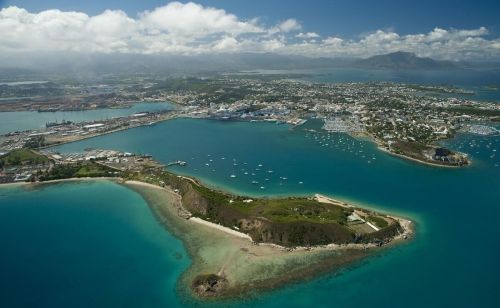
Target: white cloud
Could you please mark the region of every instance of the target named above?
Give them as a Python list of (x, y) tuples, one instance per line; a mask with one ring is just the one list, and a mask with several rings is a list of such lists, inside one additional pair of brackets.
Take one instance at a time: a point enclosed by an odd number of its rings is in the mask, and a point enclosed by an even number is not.
[(338, 45), (342, 44), (343, 40), (343, 39), (336, 37), (328, 37), (322, 41), (322, 44), (327, 45)]
[(314, 32), (310, 32), (304, 33), (302, 32), (298, 34), (294, 37), (305, 39), (318, 38), (320, 37), (320, 35)]
[(278, 24), (277, 28), (281, 31), (284, 32), (288, 32), (301, 29), (301, 25), (300, 24), (297, 20), (293, 19), (288, 19)]
[(259, 32), (264, 31), (254, 23), (256, 21), (245, 22), (238, 19), (235, 15), (227, 13), (223, 10), (209, 7), (205, 7), (191, 2), (185, 4), (178, 2), (172, 2), (163, 7), (159, 7), (150, 12), (150, 10), (140, 14), (140, 22), (149, 29), (163, 31), (173, 34), (180, 35), (185, 35), (191, 37), (202, 37), (210, 34), (221, 33), (236, 35), (244, 33)]
[[(347, 39), (339, 37), (328, 37), (321, 40), (317, 32), (298, 32), (303, 28), (296, 19), (290, 18), (270, 27), (262, 24), (255, 18), (246, 21), (224, 10), (191, 3), (172, 2), (164, 6), (140, 13), (137, 17), (132, 17), (120, 10), (107, 10), (93, 17), (81, 12), (66, 12), (58, 10), (48, 10), (37, 13), (31, 13), (24, 9), (12, 6), (0, 10), (0, 51), (1, 55), (35, 52), (61, 52), (98, 53), (189, 54), (243, 52), (270, 52), (311, 56), (335, 57), (340, 56), (363, 57), (402, 50), (414, 52), (419, 55), (445, 59), (500, 59), (500, 39), (488, 39), (489, 31), (484, 27), (473, 29), (448, 29), (436, 28), (429, 32), (401, 35), (393, 30), (379, 30), (363, 35), (357, 39)], [(296, 38), (303, 39), (298, 43)]]

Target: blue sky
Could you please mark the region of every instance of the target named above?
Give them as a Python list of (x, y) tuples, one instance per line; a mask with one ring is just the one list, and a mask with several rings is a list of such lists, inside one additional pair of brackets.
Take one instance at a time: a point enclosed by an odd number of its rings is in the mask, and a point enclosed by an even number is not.
[(436, 1), (422, 0), (418, 1), (388, 0), (369, 1), (353, 0), (278, 1), (274, 0), (203, 0), (174, 2), (155, 0), (82, 0), (78, 1), (58, 0), (0, 0), (0, 53), (11, 54), (26, 52), (126, 53), (161, 54), (184, 54), (262, 52), (303, 55), (314, 57), (364, 57), (396, 51), (409, 51), (421, 56), (452, 60), (500, 60), (500, 1)]
[[(223, 9), (238, 16), (243, 19), (260, 18), (265, 22), (272, 23), (289, 18), (294, 18), (300, 21), (308, 31), (314, 31), (323, 35), (339, 35), (345, 37), (355, 37), (364, 33), (381, 29), (389, 29), (394, 30), (401, 34), (428, 32), (436, 27), (445, 28), (470, 29), (485, 26), (490, 30), (490, 35), (496, 37), (500, 36), (500, 1), (485, 1), (421, 0), (417, 1), (391, 0), (315, 0), (311, 1), (299, 0), (276, 1), (270, 0), (200, 0), (194, 2)], [(140, 12), (160, 6), (170, 2), (163, 0), (24, 0), (1, 1), (2, 6), (16, 5), (34, 12), (54, 8), (81, 11), (91, 15), (99, 14), (106, 9), (121, 9), (131, 16), (135, 16)]]

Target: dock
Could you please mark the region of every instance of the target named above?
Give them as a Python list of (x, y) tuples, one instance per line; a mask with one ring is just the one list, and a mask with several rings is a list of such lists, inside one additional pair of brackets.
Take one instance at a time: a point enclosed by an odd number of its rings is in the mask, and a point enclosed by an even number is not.
[(187, 162), (179, 160), (177, 161), (171, 162), (166, 165), (167, 167), (177, 165), (182, 166), (186, 166), (187, 164)]

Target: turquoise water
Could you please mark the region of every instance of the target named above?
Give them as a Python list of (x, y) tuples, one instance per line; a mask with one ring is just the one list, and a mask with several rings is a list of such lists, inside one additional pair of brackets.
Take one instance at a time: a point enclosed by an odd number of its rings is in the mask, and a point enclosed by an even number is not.
[(38, 112), (34, 111), (12, 112), (0, 112), (0, 135), (15, 131), (20, 131), (33, 129), (35, 130), (45, 128), (45, 123), (59, 121), (60, 122), (64, 120), (68, 121), (77, 122), (96, 120), (103, 120), (116, 117), (128, 116), (138, 112), (148, 112), (164, 110), (170, 110), (174, 108), (172, 104), (165, 102), (159, 103), (140, 103), (134, 104), (131, 108), (117, 109), (102, 109), (79, 111)]
[(175, 292), (177, 278), (189, 265), (189, 259), (180, 241), (164, 231), (153, 216), (144, 200), (137, 193), (111, 182), (102, 181), (98, 182), (68, 183), (47, 186), (33, 190), (20, 187), (0, 187), (0, 297), (1, 307), (164, 307), (180, 305)]
[[(398, 304), (408, 307), (434, 306), (475, 307), (498, 307), (500, 240), (498, 236), (498, 218), (500, 214), (500, 161), (496, 153), (500, 148), (500, 138), (464, 135), (450, 142), (450, 146), (472, 154), (474, 161), (471, 167), (459, 169), (436, 168), (400, 159), (378, 151), (371, 142), (355, 139), (343, 134), (324, 134), (308, 132), (304, 128), (291, 131), (289, 126), (264, 123), (228, 122), (188, 119), (177, 119), (153, 126), (124, 131), (58, 147), (59, 151), (81, 151), (88, 147), (112, 149), (151, 154), (163, 162), (186, 160), (189, 166), (173, 168), (176, 172), (196, 176), (209, 184), (235, 192), (256, 196), (324, 193), (409, 217), (417, 223), (417, 238), (410, 243), (384, 252), (340, 273), (327, 275), (311, 281), (294, 285), (247, 300), (222, 304), (269, 307), (296, 307), (314, 304), (319, 307), (356, 307), (360, 306), (381, 307)], [(309, 123), (308, 127), (316, 127), (319, 123)]]

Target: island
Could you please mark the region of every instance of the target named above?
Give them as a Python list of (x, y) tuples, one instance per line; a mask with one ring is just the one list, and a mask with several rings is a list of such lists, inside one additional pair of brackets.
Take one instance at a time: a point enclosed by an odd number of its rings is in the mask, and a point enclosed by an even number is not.
[[(254, 198), (236, 195), (209, 187), (195, 179), (171, 173), (150, 156), (107, 150), (92, 150), (92, 159), (80, 159), (82, 154), (46, 154), (30, 150), (16, 150), (0, 157), (3, 169), (19, 167), (32, 170), (32, 177), (15, 180), (34, 182), (26, 185), (45, 185), (59, 181), (99, 179), (111, 180), (131, 188), (143, 196), (160, 223), (183, 241), (194, 262), (179, 280), (179, 290), (195, 300), (210, 298), (229, 298), (281, 286), (285, 284), (337, 270), (412, 237), (414, 233), (412, 222), (407, 219), (378, 212), (321, 195), (278, 198)], [(182, 160), (173, 163), (183, 165)]]

